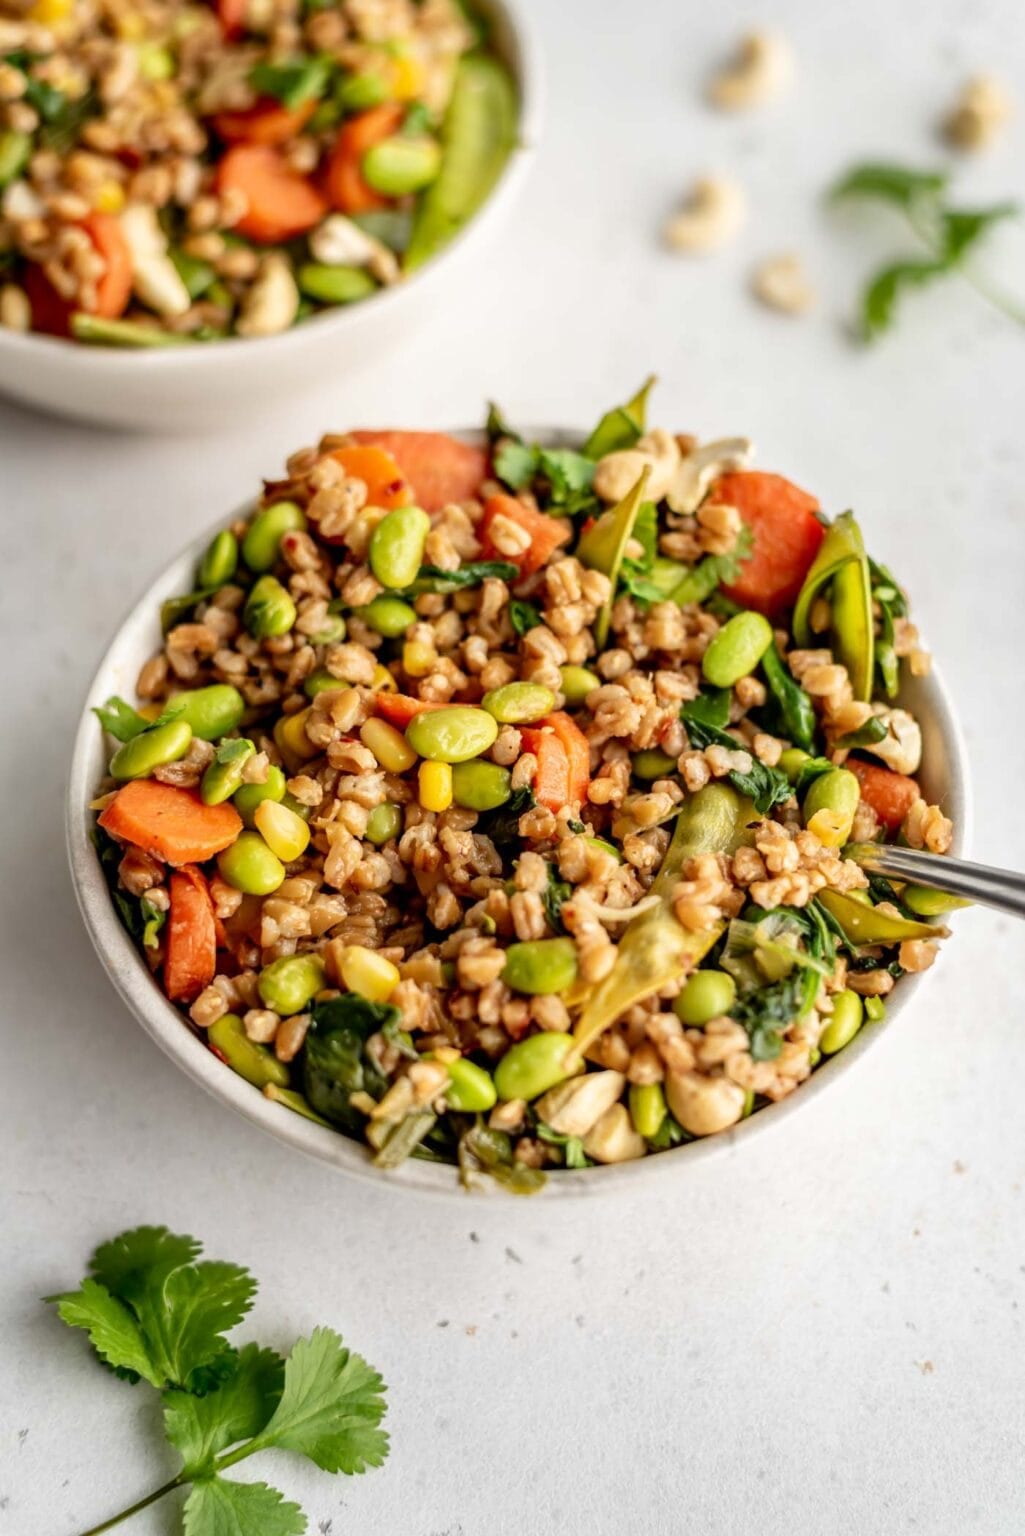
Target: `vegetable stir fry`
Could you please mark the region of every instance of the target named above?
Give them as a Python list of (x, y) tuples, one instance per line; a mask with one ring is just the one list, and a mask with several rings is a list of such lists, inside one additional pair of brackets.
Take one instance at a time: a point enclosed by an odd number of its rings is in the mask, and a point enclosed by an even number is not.
[(647, 389), (604, 416), (580, 449), (525, 441), (491, 408), (483, 447), (430, 433), (354, 431), (296, 453), (250, 517), (218, 533), (200, 560), (193, 590), (163, 604), (163, 645), (141, 669), (138, 708), (116, 697), (96, 712), (115, 745), (97, 802), (99, 847), (120, 912), (164, 990), (226, 1065), (280, 1104), (364, 1141), (380, 1167), (423, 1156), (530, 1191), (551, 1170), (623, 1162), (721, 1131), (793, 1091), (883, 1009), (899, 978), (933, 963), (947, 899), (866, 876), (844, 852), (846, 843), (897, 838), (942, 854), (951, 846), (952, 824), (918, 789), (922, 734), (897, 697), (903, 668), (921, 676), (929, 664), (895, 578), (869, 559), (851, 513), (829, 521), (813, 496), (776, 474), (751, 469), (752, 445), (741, 437), (706, 443), (645, 425)]
[(517, 110), (513, 83), (488, 48), (482, 25), (455, 0), (221, 0), (208, 4), (169, 0), (40, 0), (0, 19), (0, 325), (129, 348), (280, 333), (314, 312), (367, 297), (419, 267), (460, 231), (493, 189), (515, 140)]

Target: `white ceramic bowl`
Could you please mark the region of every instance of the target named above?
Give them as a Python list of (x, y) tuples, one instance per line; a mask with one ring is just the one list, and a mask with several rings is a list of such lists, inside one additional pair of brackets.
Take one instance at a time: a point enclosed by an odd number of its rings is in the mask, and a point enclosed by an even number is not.
[(491, 21), (493, 46), (516, 80), (520, 105), (518, 141), (491, 196), (466, 227), (442, 252), (408, 280), (351, 305), (326, 311), (275, 337), (198, 344), (192, 347), (132, 351), (77, 344), (33, 333), (21, 334), (0, 327), (0, 394), (51, 413), (112, 427), (158, 431), (211, 430), (245, 419), (271, 399), (301, 395), (326, 376), (358, 371), (361, 358), (380, 358), (406, 338), (418, 320), (457, 302), (486, 246), (510, 212), (532, 160), (540, 129), (542, 70), (538, 51), (518, 0), (475, 0), (478, 10)]
[[(373, 1167), (366, 1147), (336, 1131), (323, 1128), (270, 1101), (216, 1058), (165, 998), (116, 914), (91, 838), (96, 815), (87, 808), (106, 769), (105, 740), (91, 709), (115, 693), (132, 699), (139, 668), (160, 646), (159, 603), (192, 587), (195, 565), (211, 536), (227, 521), (222, 517), (159, 575), (124, 619), (91, 684), (73, 750), (66, 817), (69, 858), (78, 901), (95, 948), (114, 985), (144, 1028), (170, 1057), (214, 1097), (288, 1144), (355, 1177), (426, 1193), (460, 1193), (456, 1169), (426, 1161), (409, 1160), (398, 1170), (383, 1172)], [(682, 1176), (693, 1162), (746, 1146), (761, 1131), (780, 1124), (856, 1064), (942, 967), (942, 959), (930, 972), (903, 978), (888, 1003), (885, 1025), (866, 1024), (848, 1047), (819, 1067), (808, 1081), (782, 1102), (763, 1108), (729, 1132), (626, 1164), (558, 1172), (548, 1179), (539, 1199), (600, 1194), (614, 1187)], [(970, 837), (970, 806), (966, 749), (946, 690), (936, 670), (926, 679), (908, 679), (900, 698), (921, 723), (924, 748), (923, 789), (930, 801), (942, 804), (955, 822), (954, 855), (965, 857)], [(580, 442), (579, 434), (527, 429), (528, 438), (563, 446)], [(478, 1184), (484, 1193), (499, 1193), (499, 1186), (485, 1177)], [(481, 433), (466, 431), (453, 434), (468, 441), (480, 441)], [(248, 514), (249, 505), (232, 515)]]

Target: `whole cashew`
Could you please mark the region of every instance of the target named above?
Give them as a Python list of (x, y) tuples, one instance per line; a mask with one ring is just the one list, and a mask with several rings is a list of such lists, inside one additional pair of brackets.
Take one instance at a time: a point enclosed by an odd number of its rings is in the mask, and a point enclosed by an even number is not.
[(901, 774), (914, 774), (920, 766), (922, 755), (922, 739), (920, 727), (911, 714), (904, 709), (876, 709), (875, 714), (887, 726), (887, 736), (881, 741), (867, 746), (863, 749), (880, 758), (888, 767)]
[(666, 241), (675, 249), (691, 253), (710, 251), (727, 243), (737, 235), (744, 224), (747, 209), (746, 198), (739, 184), (729, 178), (708, 176), (696, 181), (682, 210), (672, 217), (665, 228)]
[(667, 493), (668, 505), (673, 512), (688, 514), (695, 512), (710, 486), (722, 473), (743, 468), (750, 462), (755, 447), (751, 439), (740, 437), (709, 442), (683, 457)]
[(711, 1135), (728, 1128), (741, 1118), (746, 1096), (742, 1088), (727, 1078), (706, 1076), (690, 1070), (668, 1073), (665, 1082), (665, 1092), (670, 1109), (680, 1125), (692, 1135), (699, 1136)]
[(713, 105), (728, 111), (744, 110), (762, 105), (780, 94), (789, 85), (793, 72), (793, 57), (787, 41), (777, 34), (755, 31), (742, 38), (734, 56), (726, 66), (712, 77), (709, 87), (709, 97)]
[(588, 1134), (609, 1108), (619, 1100), (626, 1082), (624, 1074), (611, 1070), (589, 1072), (558, 1085), (538, 1100), (535, 1108), (541, 1120), (561, 1135), (583, 1137)]
[(125, 209), (120, 218), (120, 225), (131, 254), (133, 287), (138, 298), (162, 316), (175, 317), (184, 314), (191, 306), (191, 300), (184, 283), (168, 254), (168, 241), (158, 221), (155, 209), (147, 204), (134, 204)]
[(645, 468), (650, 466), (650, 473), (645, 495), (657, 502), (664, 497), (680, 463), (680, 450), (674, 438), (662, 429), (654, 429), (638, 440), (634, 448), (616, 451), (606, 455), (598, 462), (593, 488), (602, 500), (614, 504), (628, 494)]
[(584, 1140), (584, 1152), (598, 1163), (611, 1164), (623, 1162), (644, 1156), (647, 1149), (645, 1141), (635, 1129), (626, 1106), (618, 1101), (604, 1113)]
[(276, 335), (289, 328), (296, 316), (299, 305), (299, 294), (288, 259), (277, 252), (272, 252), (264, 260), (258, 275), (247, 293), (237, 327), (238, 334), (252, 337)]

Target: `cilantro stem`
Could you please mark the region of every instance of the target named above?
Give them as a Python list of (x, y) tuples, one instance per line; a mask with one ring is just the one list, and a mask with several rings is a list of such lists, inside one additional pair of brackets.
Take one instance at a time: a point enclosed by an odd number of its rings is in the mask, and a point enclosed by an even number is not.
[(184, 1485), (186, 1480), (178, 1476), (135, 1503), (109, 1519), (82, 1532), (80, 1536), (100, 1536), (162, 1498), (170, 1492)]

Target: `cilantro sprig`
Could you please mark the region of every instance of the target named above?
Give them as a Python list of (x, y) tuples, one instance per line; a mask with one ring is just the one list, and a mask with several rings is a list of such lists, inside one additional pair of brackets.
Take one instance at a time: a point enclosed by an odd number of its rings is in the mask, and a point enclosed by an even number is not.
[(98, 1536), (177, 1489), (186, 1490), (182, 1530), (192, 1536), (302, 1536), (308, 1525), (302, 1509), (266, 1483), (238, 1483), (223, 1473), (253, 1455), (273, 1448), (305, 1456), (324, 1471), (352, 1475), (382, 1464), (388, 1450), (388, 1436), (379, 1426), (385, 1410), (382, 1378), (330, 1328), (322, 1327), (295, 1343), (287, 1359), (253, 1342), (237, 1349), (225, 1337), (250, 1310), (258, 1284), (244, 1266), (200, 1259), (201, 1245), (192, 1237), (174, 1234), (164, 1227), (139, 1227), (99, 1247), (78, 1290), (50, 1297), (66, 1325), (84, 1330), (101, 1360), (129, 1383), (144, 1381), (162, 1393), (164, 1435), (183, 1463), (176, 1477), (83, 1535)]
[(833, 200), (866, 199), (887, 205), (901, 213), (922, 246), (922, 255), (898, 259), (879, 269), (866, 285), (861, 298), (860, 327), (865, 340), (874, 340), (894, 326), (900, 301), (913, 290), (932, 285), (936, 280), (953, 275), (961, 275), (985, 298), (1018, 324), (1025, 324), (1025, 308), (992, 286), (969, 265), (969, 259), (994, 226), (1015, 216), (1021, 211), (1012, 203), (1001, 203), (980, 209), (951, 208), (946, 200), (950, 176), (945, 172), (925, 172), (898, 165), (867, 163), (854, 166), (830, 189)]

